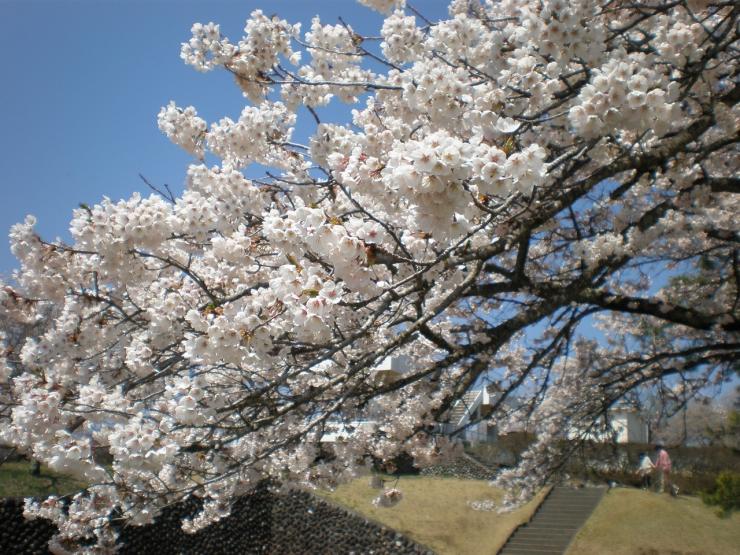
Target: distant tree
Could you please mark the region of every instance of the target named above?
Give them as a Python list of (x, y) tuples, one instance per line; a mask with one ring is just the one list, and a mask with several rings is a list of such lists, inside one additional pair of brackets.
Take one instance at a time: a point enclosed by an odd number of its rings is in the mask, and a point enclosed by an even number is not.
[[(23, 375), (12, 378), (13, 414), (1, 437), (60, 471), (75, 473), (92, 486), (64, 511), (57, 499), (27, 504), (27, 513), (48, 517), (60, 527), (55, 545), (94, 536), (100, 550), (115, 543), (114, 523), (147, 524), (168, 504), (192, 494), (204, 498), (202, 512), (182, 524), (192, 532), (228, 515), (232, 500), (264, 478), (319, 485), (349, 478), (373, 460), (389, 461), (406, 452), (422, 465), (444, 454), (451, 445), (434, 426), (458, 399), (483, 379), (495, 382), (499, 394), (491, 415), (499, 425), (523, 416), (538, 437), (516, 468), (497, 477), (515, 500), (528, 497), (556, 472), (570, 452), (557, 441), (569, 429), (587, 430), (616, 402), (644, 386), (681, 387), (684, 398), (735, 374), (740, 348), (738, 193), (738, 3), (728, 1), (454, 0), (448, 21), (430, 22), (401, 0), (362, 0), (387, 15), (378, 38), (361, 36), (344, 21), (329, 26), (316, 18), (305, 35), (289, 22), (254, 11), (239, 43), (222, 37), (217, 24), (194, 25), (180, 56), (200, 72), (220, 68), (230, 72), (249, 103), (236, 121), (227, 117), (209, 126), (192, 107), (165, 106), (158, 115), (161, 130), (198, 159), (189, 167), (186, 191), (83, 206), (73, 214), (71, 244), (46, 242), (35, 233), (33, 217), (11, 229), (12, 249), (21, 262), (16, 285), (0, 302), (30, 321), (51, 305), (59, 312), (47, 333), (22, 347)], [(409, 355), (413, 367), (397, 380), (380, 379), (372, 369), (388, 356)], [(321, 108), (335, 98), (356, 107), (342, 124), (321, 122)], [(314, 127), (304, 145), (294, 136), (298, 118)], [(113, 464), (96, 463), (92, 443), (108, 447)], [(340, 427), (356, 430), (347, 441), (322, 442)], [(269, 169), (263, 179), (247, 179), (242, 170), (251, 165)], [(221, 161), (211, 168), (201, 162), (208, 153)]]
[(716, 400), (705, 397), (689, 402), (679, 409), (657, 429), (657, 435), (661, 441), (669, 445), (706, 446), (720, 446), (740, 448), (740, 429), (737, 423), (737, 410), (732, 407), (732, 396), (727, 396)]

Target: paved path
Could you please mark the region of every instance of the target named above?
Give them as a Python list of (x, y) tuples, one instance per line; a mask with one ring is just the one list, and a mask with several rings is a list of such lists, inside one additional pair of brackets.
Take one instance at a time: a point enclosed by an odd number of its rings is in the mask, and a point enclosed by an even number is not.
[(555, 487), (540, 505), (530, 522), (517, 528), (497, 555), (560, 555), (564, 554), (572, 538), (588, 518), (603, 496), (607, 488), (587, 487), (578, 489), (565, 487)]

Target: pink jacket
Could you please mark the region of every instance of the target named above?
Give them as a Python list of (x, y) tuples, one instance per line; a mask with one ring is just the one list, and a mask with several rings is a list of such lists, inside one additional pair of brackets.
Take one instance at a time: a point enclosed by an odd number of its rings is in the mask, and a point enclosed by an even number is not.
[(668, 454), (665, 450), (660, 450), (657, 455), (655, 466), (657, 470), (665, 472), (670, 472), (672, 468), (671, 460)]

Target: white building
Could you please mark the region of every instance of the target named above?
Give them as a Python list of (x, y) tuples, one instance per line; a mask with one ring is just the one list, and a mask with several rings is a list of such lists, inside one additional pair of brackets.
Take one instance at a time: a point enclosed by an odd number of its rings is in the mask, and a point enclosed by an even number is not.
[(614, 436), (615, 443), (642, 443), (644, 444), (649, 442), (649, 431), (647, 422), (636, 409), (622, 408), (614, 408), (609, 411), (609, 426)]
[(603, 419), (599, 422), (600, 426), (599, 430), (586, 432), (574, 428), (567, 431), (567, 439), (577, 439), (584, 438), (597, 442), (613, 442), (621, 444), (632, 443), (638, 443), (645, 444), (649, 442), (649, 430), (647, 422), (637, 410), (629, 407), (620, 406), (610, 408), (606, 420), (606, 427)]
[(376, 382), (391, 383), (399, 378), (410, 369), (410, 358), (404, 355), (404, 356), (387, 357), (376, 366), (373, 370), (373, 375)]
[[(491, 413), (497, 392), (485, 387), (481, 389), (469, 391), (453, 405), (447, 422), (441, 425), (443, 431), (473, 443), (496, 441), (498, 433), (495, 427), (484, 419)], [(633, 407), (617, 406), (609, 409), (605, 427), (603, 418), (600, 430), (587, 432), (585, 438), (598, 442), (613, 442), (621, 444), (632, 443), (646, 444), (650, 441), (648, 424), (644, 417)], [(570, 439), (583, 439), (584, 432), (575, 428), (567, 431), (566, 436)]]
[[(498, 392), (490, 387), (469, 391), (452, 406), (445, 421), (439, 424), (440, 431), (472, 443), (489, 442), (496, 441), (497, 433), (496, 427), (487, 422), (486, 418), (490, 414)], [(628, 407), (612, 407), (608, 413), (608, 427), (601, 426), (605, 431), (587, 433), (588, 439), (599, 442), (634, 443), (648, 443), (649, 438), (647, 421), (636, 410)], [(386, 358), (373, 369), (374, 380), (379, 384), (392, 383), (404, 375), (411, 368), (411, 359), (405, 355)], [(333, 442), (340, 438), (349, 438), (358, 428), (370, 432), (375, 428), (376, 423), (371, 421), (353, 422), (348, 425), (337, 423), (332, 431), (324, 435), (322, 441)], [(583, 433), (573, 428), (565, 433), (569, 439), (583, 438)]]
[[(393, 357), (387, 357), (376, 366), (372, 371), (372, 376), (375, 383), (379, 385), (392, 383), (401, 377), (410, 367), (410, 360), (408, 356), (397, 356)], [(358, 430), (369, 433), (373, 433), (377, 427), (377, 423), (370, 420), (364, 421), (355, 421), (347, 423), (331, 422), (326, 426), (328, 431), (324, 433), (320, 441), (330, 443), (351, 438)]]
[(469, 391), (453, 405), (446, 423), (440, 425), (443, 432), (473, 443), (496, 441), (496, 428), (484, 419), (490, 414), (492, 408), (493, 396), (489, 389), (485, 388)]
[[(461, 439), (476, 443), (496, 440), (495, 428), (484, 421), (476, 421), (489, 415), (492, 396), (487, 388), (473, 390), (465, 394), (462, 399), (455, 402), (449, 412), (448, 420), (438, 426), (443, 433), (452, 434)], [(386, 384), (394, 382), (405, 374), (411, 368), (411, 359), (406, 356), (385, 357), (373, 370), (374, 381), (378, 384)], [(358, 429), (372, 433), (377, 424), (371, 421), (358, 421), (347, 424), (335, 423), (328, 426), (329, 432), (323, 435), (321, 442), (333, 442), (343, 439), (349, 439)]]

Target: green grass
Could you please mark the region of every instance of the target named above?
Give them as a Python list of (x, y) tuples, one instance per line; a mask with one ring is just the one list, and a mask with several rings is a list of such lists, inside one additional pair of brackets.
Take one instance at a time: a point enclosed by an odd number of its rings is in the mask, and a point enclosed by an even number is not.
[(740, 555), (740, 514), (735, 513), (727, 518), (718, 518), (713, 509), (704, 505), (699, 498), (684, 496), (672, 497), (668, 495), (626, 488), (613, 490), (607, 494), (572, 543), (566, 555)]
[(84, 488), (85, 484), (68, 476), (57, 474), (42, 466), (40, 476), (35, 477), (30, 474), (31, 464), (25, 461), (18, 462), (6, 462), (0, 466), (0, 497), (46, 497), (50, 495), (62, 495), (76, 492)]
[(403, 476), (396, 487), (403, 492), (403, 498), (395, 507), (385, 508), (374, 507), (371, 502), (381, 491), (369, 487), (369, 477), (364, 477), (340, 486), (333, 492), (317, 492), (322, 496), (353, 511), (393, 529), (430, 548), (440, 555), (477, 555), (483, 553), (496, 553), (516, 526), (528, 519), (536, 507), (536, 503), (531, 503), (511, 513), (499, 514), (495, 511), (477, 511), (470, 508), (467, 502), (488, 499), (499, 503), (503, 493), (489, 486), (487, 481), (417, 476), (409, 477)]

